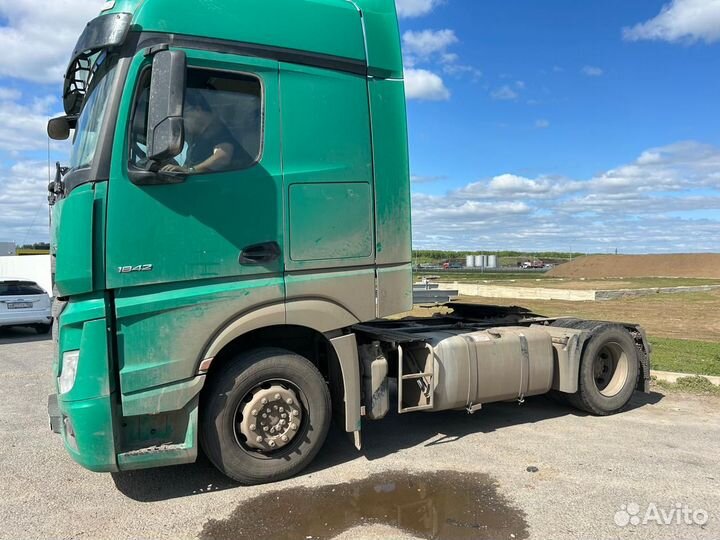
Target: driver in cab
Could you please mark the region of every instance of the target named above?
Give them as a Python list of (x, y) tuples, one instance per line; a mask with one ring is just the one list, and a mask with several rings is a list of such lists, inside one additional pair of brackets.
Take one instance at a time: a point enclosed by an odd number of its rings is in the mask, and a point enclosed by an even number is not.
[(184, 122), (187, 145), (185, 164), (181, 165), (174, 163), (164, 165), (161, 170), (165, 172), (190, 174), (214, 172), (228, 170), (236, 167), (237, 162), (242, 161), (242, 156), (249, 157), (242, 147), (222, 121), (199, 92), (190, 90), (186, 97), (184, 115)]

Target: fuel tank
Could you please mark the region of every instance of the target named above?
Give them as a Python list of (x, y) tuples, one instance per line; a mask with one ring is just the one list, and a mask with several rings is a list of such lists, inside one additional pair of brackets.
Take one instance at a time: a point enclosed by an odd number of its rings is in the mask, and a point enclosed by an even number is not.
[(522, 398), (548, 392), (553, 385), (554, 353), (551, 334), (541, 328), (527, 327), (499, 327), (481, 331), (443, 330), (417, 334), (420, 341), (402, 346), (400, 353), (399, 396), (401, 413), (413, 410), (442, 410), (468, 408), (472, 410), (484, 403)]

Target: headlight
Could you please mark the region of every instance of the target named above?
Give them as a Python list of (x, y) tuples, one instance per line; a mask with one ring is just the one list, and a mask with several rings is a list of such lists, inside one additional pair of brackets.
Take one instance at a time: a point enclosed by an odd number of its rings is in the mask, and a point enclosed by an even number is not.
[(60, 394), (64, 394), (73, 389), (76, 377), (80, 351), (76, 350), (63, 353), (61, 374), (58, 380), (59, 382), (59, 390)]

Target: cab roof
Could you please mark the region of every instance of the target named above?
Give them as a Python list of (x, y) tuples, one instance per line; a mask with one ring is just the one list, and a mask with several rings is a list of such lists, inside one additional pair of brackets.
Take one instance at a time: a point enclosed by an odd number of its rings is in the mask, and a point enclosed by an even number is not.
[(102, 13), (132, 13), (132, 31), (173, 33), (204, 38), (235, 41), (364, 62), (370, 75), (385, 78), (402, 78), (402, 61), (398, 25), (394, 0), (203, 0), (115, 0)]

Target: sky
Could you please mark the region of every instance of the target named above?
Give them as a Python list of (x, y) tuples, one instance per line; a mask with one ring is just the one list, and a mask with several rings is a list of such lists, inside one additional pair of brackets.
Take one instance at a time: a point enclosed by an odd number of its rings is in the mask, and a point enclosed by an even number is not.
[[(429, 0), (397, 0), (405, 62), (413, 201), (413, 242), (416, 249), (559, 251), (610, 253), (720, 252), (720, 0)], [(0, 240), (22, 244), (48, 240), (46, 192), (49, 159), (67, 161), (68, 144), (48, 142), (45, 132), (46, 119), (61, 113), (60, 95), (62, 74), (72, 47), (86, 22), (98, 14), (104, 0), (0, 0), (0, 175)]]

